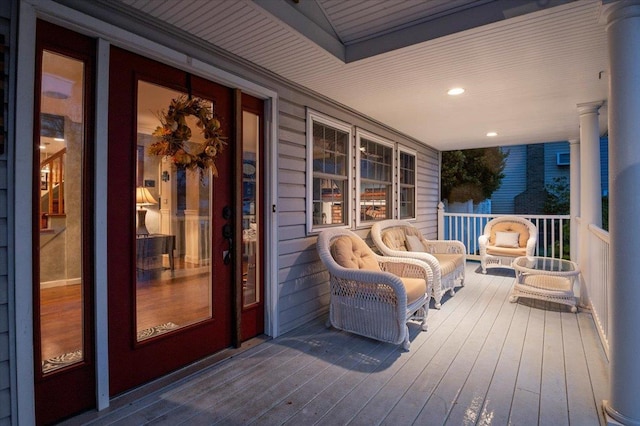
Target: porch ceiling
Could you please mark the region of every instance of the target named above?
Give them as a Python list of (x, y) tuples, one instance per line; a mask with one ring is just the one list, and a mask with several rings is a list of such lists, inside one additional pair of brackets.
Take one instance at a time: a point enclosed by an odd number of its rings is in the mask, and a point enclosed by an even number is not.
[[(579, 137), (579, 120), (576, 104), (606, 100), (609, 75), (605, 25), (601, 17), (601, 1), (524, 0), (412, 0), (401, 2), (382, 0), (253, 0), (183, 0), (179, 1), (103, 0), (106, 4), (168, 24), (241, 57), (289, 80), (335, 100), (440, 150), (567, 140)], [(465, 88), (466, 92), (458, 97), (447, 96), (447, 90), (457, 86)], [(601, 132), (608, 130), (606, 105), (601, 110)], [(497, 131), (498, 137), (486, 138), (488, 131)]]

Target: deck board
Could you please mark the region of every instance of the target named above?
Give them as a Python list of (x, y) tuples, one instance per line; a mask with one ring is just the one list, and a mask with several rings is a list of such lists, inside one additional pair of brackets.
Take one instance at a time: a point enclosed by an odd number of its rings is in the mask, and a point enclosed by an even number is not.
[(538, 424), (540, 405), (540, 393), (542, 358), (544, 341), (543, 337), (544, 331), (544, 311), (529, 308), (529, 319), (526, 330), (524, 344), (520, 361), (510, 416), (510, 421), (514, 424)]
[(572, 423), (582, 425), (599, 425), (599, 413), (592, 399), (592, 384), (589, 375), (587, 363), (587, 358), (580, 337), (579, 323), (573, 314), (569, 313), (562, 313), (562, 325), (565, 354), (565, 365), (567, 381), (566, 380), (569, 415)]
[(563, 332), (561, 322), (560, 312), (550, 311), (545, 312), (544, 341), (540, 397), (540, 424), (552, 424), (558, 426), (569, 425), (568, 413), (567, 390), (565, 363), (565, 353), (562, 336)]
[(468, 262), (466, 283), (453, 297), (445, 296), (441, 310), (429, 309), (428, 332), (420, 332), (418, 323), (410, 324), (411, 349), (404, 352), (400, 347), (324, 327), (325, 317), (311, 322), (283, 336), (260, 344), (230, 358), (206, 367), (161, 388), (150, 388), (149, 392), (135, 398), (125, 395), (112, 400), (112, 407), (100, 413), (89, 412), (70, 419), (63, 424), (126, 425), (246, 425), (316, 424), (321, 425), (404, 425), (417, 424), (466, 425), (512, 424), (525, 425), (549, 424), (590, 425), (604, 424), (600, 405), (607, 396), (608, 363), (589, 312), (570, 313), (565, 307), (551, 303), (521, 299), (516, 303), (509, 303), (509, 290), (513, 281), (513, 272), (493, 269), (486, 275), (479, 273), (478, 262)]
[[(387, 416), (383, 423), (388, 424), (410, 424), (418, 417), (438, 384), (451, 361), (451, 348), (455, 348), (457, 344), (454, 337), (461, 324), (477, 300), (484, 295), (489, 288), (486, 284), (477, 286), (468, 286), (458, 291), (455, 297), (444, 303), (438, 314), (446, 317), (445, 321), (435, 330), (429, 330), (429, 334), (425, 336), (426, 343), (415, 355), (416, 363), (421, 370), (420, 374)], [(488, 281), (487, 276), (482, 279)]]
[(445, 422), (476, 357), (483, 339), (482, 333), (483, 315), (488, 312), (494, 314), (497, 307), (493, 304), (501, 304), (509, 289), (496, 280), (491, 280), (480, 298), (474, 303), (473, 308), (465, 316), (441, 350), (444, 366), (438, 372), (438, 384), (429, 398), (416, 420), (417, 424), (427, 424), (432, 418), (441, 424)]
[(505, 299), (503, 301), (479, 352), (475, 362), (456, 400), (456, 404), (452, 409), (447, 421), (452, 424), (475, 424), (480, 417), (482, 407), (498, 365), (500, 355), (508, 335), (509, 327), (514, 316), (517, 305), (510, 303)]
[(586, 358), (589, 378), (591, 382), (591, 390), (593, 393), (594, 403), (600, 420), (600, 424), (605, 424), (604, 414), (601, 408), (603, 400), (607, 400), (609, 393), (609, 366), (604, 349), (602, 345), (594, 322), (590, 316), (586, 315), (579, 315), (578, 321), (582, 343)]

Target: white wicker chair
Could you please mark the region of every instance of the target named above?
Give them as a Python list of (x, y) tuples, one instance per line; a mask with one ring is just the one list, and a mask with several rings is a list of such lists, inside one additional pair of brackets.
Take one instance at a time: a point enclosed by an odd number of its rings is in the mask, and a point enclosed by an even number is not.
[[(466, 248), (462, 242), (454, 240), (426, 240), (419, 230), (409, 222), (401, 220), (384, 220), (373, 224), (371, 231), (371, 237), (378, 249), (386, 256), (391, 256), (417, 259), (425, 262), (431, 267), (434, 277), (434, 282), (431, 294), (434, 299), (436, 309), (440, 308), (443, 294), (448, 290), (453, 297), (455, 290), (456, 280), (459, 280), (460, 286), (464, 285), (466, 256)], [(409, 242), (409, 236), (414, 236), (418, 238), (420, 244), (413, 248)]]
[[(321, 260), (330, 273), (330, 310), (328, 324), (336, 328), (378, 340), (396, 344), (403, 343), (403, 348), (408, 350), (410, 346), (409, 337), (408, 320), (421, 320), (421, 329), (426, 332), (429, 297), (426, 290), (432, 283), (432, 272), (427, 265), (417, 260), (385, 257), (375, 254), (357, 234), (345, 229), (326, 229), (319, 234), (317, 248)], [(341, 263), (350, 266), (345, 268)], [(347, 251), (349, 259), (345, 259)]]
[[(491, 220), (485, 225), (483, 234), (479, 238), (479, 245), (482, 271), (485, 275), (488, 268), (508, 268), (513, 269), (511, 265), (515, 258), (521, 256), (533, 256), (536, 248), (538, 231), (536, 226), (528, 220), (521, 217), (513, 216), (500, 216)], [(502, 233), (501, 237), (510, 234), (518, 234), (517, 239), (514, 235), (514, 245), (509, 242), (509, 238), (504, 238), (505, 242), (501, 243), (498, 233)]]

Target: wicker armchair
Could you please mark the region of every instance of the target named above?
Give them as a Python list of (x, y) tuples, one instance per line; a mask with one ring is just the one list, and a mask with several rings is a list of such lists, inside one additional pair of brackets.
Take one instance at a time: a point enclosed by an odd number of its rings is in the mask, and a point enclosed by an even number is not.
[(482, 273), (486, 274), (487, 268), (509, 268), (513, 269), (511, 265), (514, 259), (520, 256), (533, 256), (536, 248), (538, 231), (536, 226), (528, 220), (521, 217), (513, 216), (500, 216), (491, 220), (485, 225), (483, 234), (479, 238), (479, 245), (481, 261)]
[(402, 343), (405, 350), (410, 348), (408, 321), (413, 320), (421, 321), (421, 330), (426, 331), (429, 299), (427, 288), (432, 282), (432, 272), (427, 265), (417, 260), (382, 257), (374, 253), (358, 235), (346, 229), (326, 229), (319, 234), (317, 248), (321, 260), (330, 273), (330, 310), (328, 324), (336, 328), (378, 340), (396, 344)]
[(434, 275), (433, 286), (430, 294), (433, 296), (437, 310), (441, 307), (441, 300), (444, 292), (449, 291), (452, 297), (455, 293), (456, 280), (459, 280), (460, 286), (464, 285), (466, 256), (466, 248), (462, 242), (454, 240), (428, 240), (424, 238), (420, 231), (409, 222), (401, 220), (383, 220), (374, 224), (371, 230), (371, 236), (375, 244), (384, 255), (389, 256), (417, 259), (426, 262), (432, 270)]

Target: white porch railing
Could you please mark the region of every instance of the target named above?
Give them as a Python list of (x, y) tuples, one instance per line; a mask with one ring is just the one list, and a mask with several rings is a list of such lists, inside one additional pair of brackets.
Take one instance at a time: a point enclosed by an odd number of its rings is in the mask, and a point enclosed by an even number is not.
[(590, 223), (588, 227), (586, 244), (579, 246), (588, 250), (587, 256), (589, 260), (586, 264), (580, 265), (584, 285), (586, 288), (586, 297), (581, 296), (581, 303), (589, 306), (607, 356), (609, 357), (609, 331), (610, 318), (608, 305), (609, 279), (609, 254), (610, 238), (608, 232)]
[[(462, 241), (467, 249), (467, 258), (473, 260), (480, 260), (478, 238), (483, 233), (486, 223), (492, 219), (502, 215), (463, 213), (447, 213), (442, 209), (438, 209), (439, 220), (438, 239), (450, 239)], [(541, 256), (559, 258), (569, 258), (570, 215), (517, 215), (527, 219), (536, 225), (538, 232), (536, 255)]]

